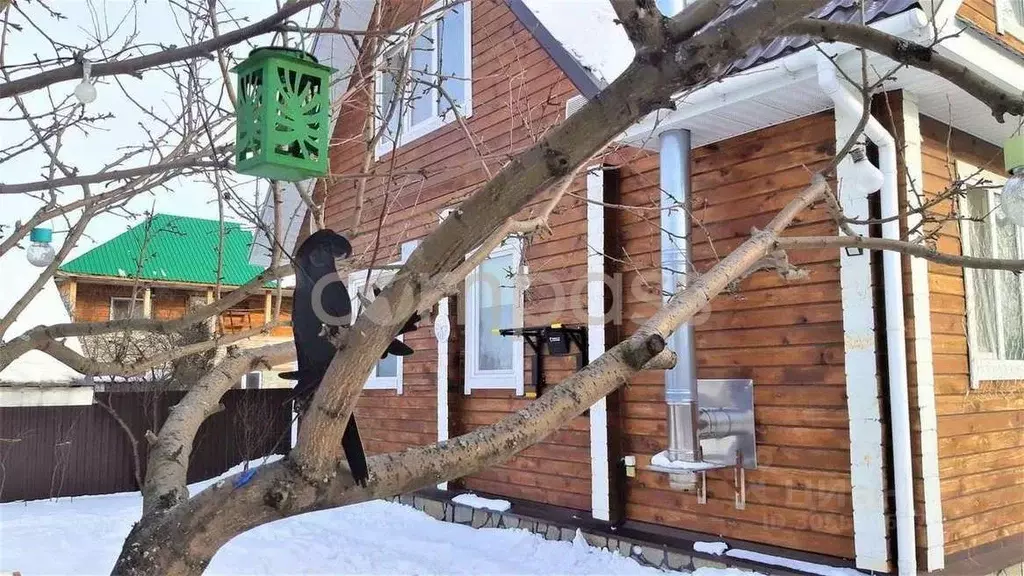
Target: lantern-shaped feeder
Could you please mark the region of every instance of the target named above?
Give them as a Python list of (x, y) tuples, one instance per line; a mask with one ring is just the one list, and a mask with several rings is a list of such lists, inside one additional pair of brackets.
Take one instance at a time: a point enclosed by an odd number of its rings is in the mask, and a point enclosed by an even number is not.
[(330, 76), (334, 69), (318, 63), (315, 57), (301, 50), (277, 47), (265, 47), (253, 50), (248, 58), (231, 70), (237, 74), (237, 118), (235, 151), (237, 172), (282, 181), (296, 181), (326, 175), (329, 138)]

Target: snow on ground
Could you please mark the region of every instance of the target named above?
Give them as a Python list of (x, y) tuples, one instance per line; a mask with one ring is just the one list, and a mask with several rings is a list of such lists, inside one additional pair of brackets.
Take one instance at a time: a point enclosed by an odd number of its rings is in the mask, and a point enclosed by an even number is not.
[[(527, 531), (503, 529), (478, 529), (438, 521), (410, 507), (383, 501), (374, 501), (345, 508), (312, 513), (262, 526), (231, 540), (214, 558), (206, 574), (640, 574), (653, 576), (661, 573), (613, 553), (578, 543), (548, 541)], [(0, 573), (18, 570), (27, 575), (64, 574), (108, 574), (123, 540), (141, 510), (141, 497), (131, 493), (0, 504)], [(737, 570), (699, 569), (695, 576), (727, 576), (745, 574)], [(190, 487), (194, 493), (211, 481)]]
[(765, 564), (787, 568), (821, 576), (863, 576), (863, 573), (854, 569), (829, 566), (770, 555), (742, 549), (731, 549), (726, 552), (727, 556), (758, 562)]
[(721, 555), (727, 551), (729, 547), (725, 542), (711, 542), (697, 541), (692, 545), (695, 551), (713, 555)]
[(453, 502), (476, 508), (494, 510), (500, 512), (506, 511), (511, 507), (511, 503), (505, 500), (483, 498), (475, 494), (469, 493), (465, 493), (452, 498)]

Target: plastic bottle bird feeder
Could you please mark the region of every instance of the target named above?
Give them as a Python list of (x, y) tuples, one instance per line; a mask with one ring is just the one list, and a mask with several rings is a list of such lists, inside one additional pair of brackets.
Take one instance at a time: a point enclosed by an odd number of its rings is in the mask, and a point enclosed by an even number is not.
[(326, 175), (329, 138), (330, 77), (334, 69), (318, 63), (315, 57), (301, 50), (278, 47), (265, 47), (253, 50), (245, 60), (231, 70), (237, 74), (237, 119), (235, 149), (237, 172), (282, 181), (296, 181)]

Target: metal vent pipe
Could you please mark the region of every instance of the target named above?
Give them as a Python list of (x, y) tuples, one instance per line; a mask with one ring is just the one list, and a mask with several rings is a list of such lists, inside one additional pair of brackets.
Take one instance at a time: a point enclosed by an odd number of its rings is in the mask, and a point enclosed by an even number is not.
[[(689, 130), (675, 129), (660, 134), (660, 188), (662, 292), (664, 302), (687, 285), (691, 238), (691, 219), (688, 211), (690, 200), (690, 134)], [(673, 369), (665, 372), (665, 396), (668, 413), (668, 431), (669, 437), (668, 458), (673, 461), (697, 462), (702, 460), (698, 434), (697, 380), (693, 324), (689, 322), (679, 327), (669, 338), (668, 346), (677, 353), (677, 364)]]

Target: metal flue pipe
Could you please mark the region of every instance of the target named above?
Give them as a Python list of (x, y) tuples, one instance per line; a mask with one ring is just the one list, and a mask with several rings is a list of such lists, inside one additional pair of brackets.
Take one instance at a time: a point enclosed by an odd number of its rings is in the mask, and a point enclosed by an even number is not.
[[(687, 285), (691, 237), (691, 219), (688, 211), (690, 198), (690, 134), (688, 130), (676, 129), (660, 134), (660, 188), (662, 293), (664, 302)], [(669, 338), (668, 346), (677, 353), (677, 365), (665, 373), (665, 396), (668, 413), (669, 446), (667, 456), (672, 461), (699, 462), (701, 458), (698, 430), (697, 381), (694, 332), (693, 325), (689, 322), (679, 327)]]

